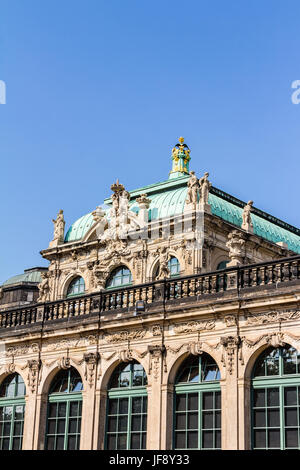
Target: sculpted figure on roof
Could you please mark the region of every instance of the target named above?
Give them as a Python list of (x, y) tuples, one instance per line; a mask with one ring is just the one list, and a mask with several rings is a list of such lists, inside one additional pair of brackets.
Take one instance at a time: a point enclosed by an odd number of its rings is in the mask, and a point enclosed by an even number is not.
[(60, 210), (55, 221), (53, 218), (54, 228), (54, 234), (53, 241), (63, 242), (64, 238), (65, 222), (63, 212), (63, 210)]
[(247, 204), (244, 208), (242, 216), (243, 221), (242, 226), (241, 228), (249, 232), (253, 232), (253, 225), (252, 221), (251, 214), (253, 203), (252, 199), (250, 202), (249, 200)]
[(199, 182), (199, 181), (194, 171), (190, 171), (190, 177), (187, 184), (188, 185), (188, 189), (186, 203), (189, 204), (193, 204), (195, 208), (197, 203), (199, 190), (200, 189)]
[(200, 203), (204, 204), (208, 204), (208, 202), (209, 192), (212, 185), (209, 181), (208, 178), (209, 174), (207, 171), (202, 178), (200, 180)]
[(129, 209), (130, 194), (121, 183), (117, 180), (111, 187), (114, 193), (111, 197), (112, 202), (112, 206), (109, 212), (109, 218), (108, 227), (100, 237), (102, 241), (109, 240), (114, 240), (116, 241), (128, 238), (128, 232), (134, 230), (139, 230), (140, 226), (137, 215)]

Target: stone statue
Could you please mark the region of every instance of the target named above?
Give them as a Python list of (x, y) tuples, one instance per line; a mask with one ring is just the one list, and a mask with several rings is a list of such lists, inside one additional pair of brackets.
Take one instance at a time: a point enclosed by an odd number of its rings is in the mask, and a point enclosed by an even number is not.
[(112, 202), (112, 206), (109, 212), (109, 217), (108, 228), (98, 237), (101, 241), (112, 240), (118, 241), (127, 239), (129, 231), (135, 231), (140, 229), (139, 219), (135, 212), (129, 210), (130, 195), (123, 185), (118, 181), (111, 186), (111, 188), (114, 192), (111, 197)]
[(54, 224), (54, 233), (53, 242), (57, 242), (57, 244), (63, 242), (64, 238), (65, 222), (63, 212), (63, 210), (60, 210), (57, 216), (56, 220), (52, 220)]
[(253, 234), (253, 225), (252, 221), (251, 214), (253, 203), (252, 199), (250, 202), (249, 200), (247, 204), (244, 208), (242, 216), (243, 221), (242, 224), (241, 228), (247, 231), (248, 232), (252, 232)]
[(0, 301), (1, 301), (4, 295), (3, 288), (4, 287), (0, 287)]
[(245, 254), (245, 239), (243, 233), (237, 230), (233, 230), (228, 236), (228, 240), (226, 244), (226, 245), (229, 249), (229, 253), (230, 261), (227, 265), (227, 267), (232, 267), (237, 266), (243, 264), (243, 262)]
[(168, 266), (169, 256), (168, 252), (164, 249), (163, 248), (160, 252), (159, 265), (159, 269), (158, 273), (157, 278), (160, 279), (168, 278), (170, 274), (169, 268)]
[(190, 177), (187, 184), (188, 186), (187, 197), (186, 202), (187, 204), (191, 204), (195, 207), (197, 203), (199, 190), (199, 181), (197, 177), (196, 176), (194, 171), (190, 171)]
[(207, 171), (202, 178), (200, 180), (200, 203), (206, 205), (208, 205), (208, 202), (209, 192), (212, 185), (208, 180), (209, 173)]
[(49, 277), (50, 277), (48, 272), (42, 272), (41, 274), (42, 280), (40, 284), (38, 285), (39, 291), (39, 297), (37, 301), (40, 302), (45, 302), (49, 300), (50, 290)]
[(101, 220), (105, 217), (105, 210), (104, 212), (101, 206), (97, 206), (96, 210), (92, 212), (93, 219), (96, 223), (97, 222)]

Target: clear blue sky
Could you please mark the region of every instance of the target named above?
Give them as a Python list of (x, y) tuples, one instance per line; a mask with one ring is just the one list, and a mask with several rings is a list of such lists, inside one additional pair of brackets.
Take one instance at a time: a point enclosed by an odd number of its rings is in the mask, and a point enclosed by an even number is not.
[(128, 190), (167, 179), (171, 164), (171, 149), (182, 134), (191, 149), (191, 168), (199, 175), (208, 170), (214, 185), (246, 201), (253, 199), (256, 206), (296, 226), (300, 225), (298, 194), (299, 180), (300, 106), (291, 103), (291, 83), (300, 78), (300, 1), (256, 0), (251, 1), (155, 0), (2, 0), (0, 14), (0, 78), (7, 84), (7, 105), (0, 105), (1, 205), (0, 257), (0, 283), (30, 267), (45, 264), (38, 251), (47, 248), (53, 233), (52, 220), (60, 208), (64, 209), (67, 226), (102, 202), (110, 193), (110, 185), (118, 177)]

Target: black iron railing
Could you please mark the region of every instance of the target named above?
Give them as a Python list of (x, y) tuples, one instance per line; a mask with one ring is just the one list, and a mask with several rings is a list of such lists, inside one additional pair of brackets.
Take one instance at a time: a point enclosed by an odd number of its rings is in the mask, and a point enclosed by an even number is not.
[(151, 309), (151, 305), (161, 302), (166, 304), (190, 298), (197, 300), (203, 296), (221, 293), (231, 290), (242, 291), (246, 289), (269, 286), (278, 287), (285, 283), (300, 280), (300, 255), (273, 261), (236, 267), (213, 272), (155, 281), (140, 285), (131, 286), (124, 288), (108, 290), (57, 301), (24, 306), (0, 312), (0, 329), (18, 327), (60, 320), (67, 320), (78, 317), (86, 317), (90, 315), (120, 310), (127, 311), (134, 310), (137, 301), (142, 300), (145, 305), (146, 311)]

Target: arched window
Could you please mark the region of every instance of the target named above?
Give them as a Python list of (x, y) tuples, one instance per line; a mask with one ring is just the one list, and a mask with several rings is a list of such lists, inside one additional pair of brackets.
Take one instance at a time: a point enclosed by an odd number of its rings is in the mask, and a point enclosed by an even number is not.
[(106, 288), (115, 288), (123, 286), (131, 285), (132, 283), (132, 275), (130, 270), (125, 266), (121, 266), (112, 271), (112, 272), (106, 284)]
[(85, 283), (83, 278), (78, 276), (74, 279), (71, 282), (68, 288), (67, 293), (67, 297), (70, 297), (82, 294), (85, 292)]
[(227, 265), (229, 262), (229, 260), (225, 261), (223, 261), (218, 264), (217, 269), (218, 270), (226, 269)]
[(168, 266), (170, 273), (170, 277), (175, 277), (180, 275), (180, 271), (181, 269), (179, 261), (176, 257), (172, 256), (168, 262)]
[(0, 387), (0, 450), (21, 450), (22, 448), (23, 431), (24, 423), (25, 401), (26, 388), (23, 379), (19, 374), (15, 373), (5, 378)]
[(189, 356), (182, 365), (177, 375), (175, 386), (174, 440), (173, 445), (174, 449), (221, 449), (221, 404), (220, 375), (219, 369), (215, 361), (208, 354), (204, 353), (198, 356)]
[(71, 367), (70, 369), (58, 372), (51, 383), (48, 399), (47, 426), (46, 435), (46, 450), (78, 450), (80, 446), (81, 416), (82, 408), (82, 388), (83, 390), (82, 380), (78, 372), (75, 368)]
[(288, 345), (285, 347), (275, 348), (271, 347), (265, 350), (259, 357), (256, 362), (253, 370), (252, 383), (252, 449), (300, 449), (300, 442), (299, 438), (300, 432), (300, 353)]
[(135, 361), (127, 363), (122, 363), (117, 367), (113, 373), (109, 384), (107, 408), (107, 421), (105, 447), (109, 450), (117, 450), (146, 449), (147, 417), (147, 392), (146, 388), (147, 382), (147, 377), (144, 369), (142, 365)]

